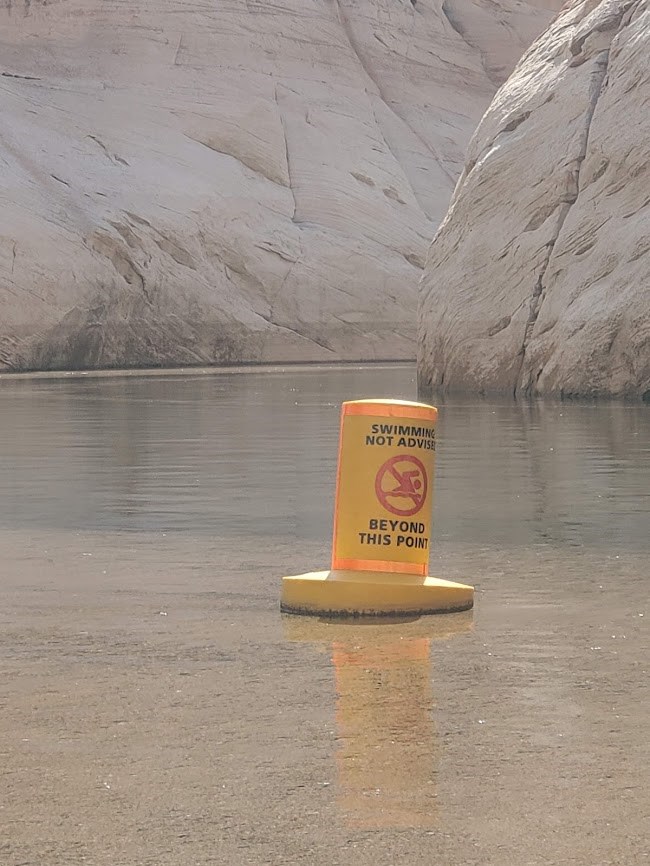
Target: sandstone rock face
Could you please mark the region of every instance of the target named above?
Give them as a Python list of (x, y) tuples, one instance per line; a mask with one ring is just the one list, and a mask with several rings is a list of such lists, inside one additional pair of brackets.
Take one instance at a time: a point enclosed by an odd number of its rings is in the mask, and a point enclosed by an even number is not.
[(567, 8), (532, 47), (495, 98), (470, 144), (466, 165), (448, 213), (431, 247), (421, 287), (421, 322), (419, 340), (419, 374), (423, 387), (570, 395), (612, 395), (650, 398), (650, 22), (649, 0), (587, 0)]
[(6, 0), (0, 14), (0, 370), (410, 357), (414, 354), (417, 287), (430, 238), (446, 210), (471, 132), (502, 78), (551, 17), (554, 0), (288, 0), (227, 0), (201, 5), (165, 0)]

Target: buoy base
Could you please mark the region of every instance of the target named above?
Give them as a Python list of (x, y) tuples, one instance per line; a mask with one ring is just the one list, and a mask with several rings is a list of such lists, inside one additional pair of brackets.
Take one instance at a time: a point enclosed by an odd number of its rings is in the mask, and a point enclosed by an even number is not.
[(330, 570), (283, 577), (280, 609), (286, 613), (335, 617), (342, 617), (422, 615), (463, 611), (473, 607), (474, 587), (427, 576), (422, 577), (381, 572), (338, 570)]

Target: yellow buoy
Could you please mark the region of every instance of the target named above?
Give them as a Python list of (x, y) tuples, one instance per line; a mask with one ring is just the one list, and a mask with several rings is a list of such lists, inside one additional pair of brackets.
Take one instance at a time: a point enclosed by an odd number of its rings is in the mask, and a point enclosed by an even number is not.
[(361, 400), (345, 402), (342, 406), (331, 570), (283, 578), (281, 608), (284, 612), (337, 616), (368, 616), (435, 613), (465, 610), (473, 606), (473, 587), (427, 576), (431, 531), (432, 496), (437, 408), (421, 403), (391, 400)]

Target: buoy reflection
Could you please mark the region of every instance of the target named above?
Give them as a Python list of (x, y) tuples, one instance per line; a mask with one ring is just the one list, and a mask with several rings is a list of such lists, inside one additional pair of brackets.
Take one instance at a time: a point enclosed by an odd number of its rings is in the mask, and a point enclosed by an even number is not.
[(336, 756), (339, 805), (349, 828), (378, 829), (434, 828), (437, 822), (436, 779), (440, 748), (433, 715), (434, 702), (431, 642), (470, 630), (472, 614), (460, 614), (408, 623), (336, 623), (292, 618), (284, 623), (289, 639), (330, 644), (336, 691)]

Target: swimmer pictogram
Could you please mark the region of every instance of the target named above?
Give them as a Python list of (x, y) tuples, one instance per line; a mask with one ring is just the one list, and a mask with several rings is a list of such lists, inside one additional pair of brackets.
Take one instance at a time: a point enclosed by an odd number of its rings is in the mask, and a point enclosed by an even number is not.
[(411, 516), (419, 512), (425, 502), (428, 486), (427, 475), (425, 467), (419, 459), (410, 455), (399, 455), (392, 457), (383, 464), (377, 473), (375, 481), (375, 492), (378, 500), (387, 511), (400, 516)]

